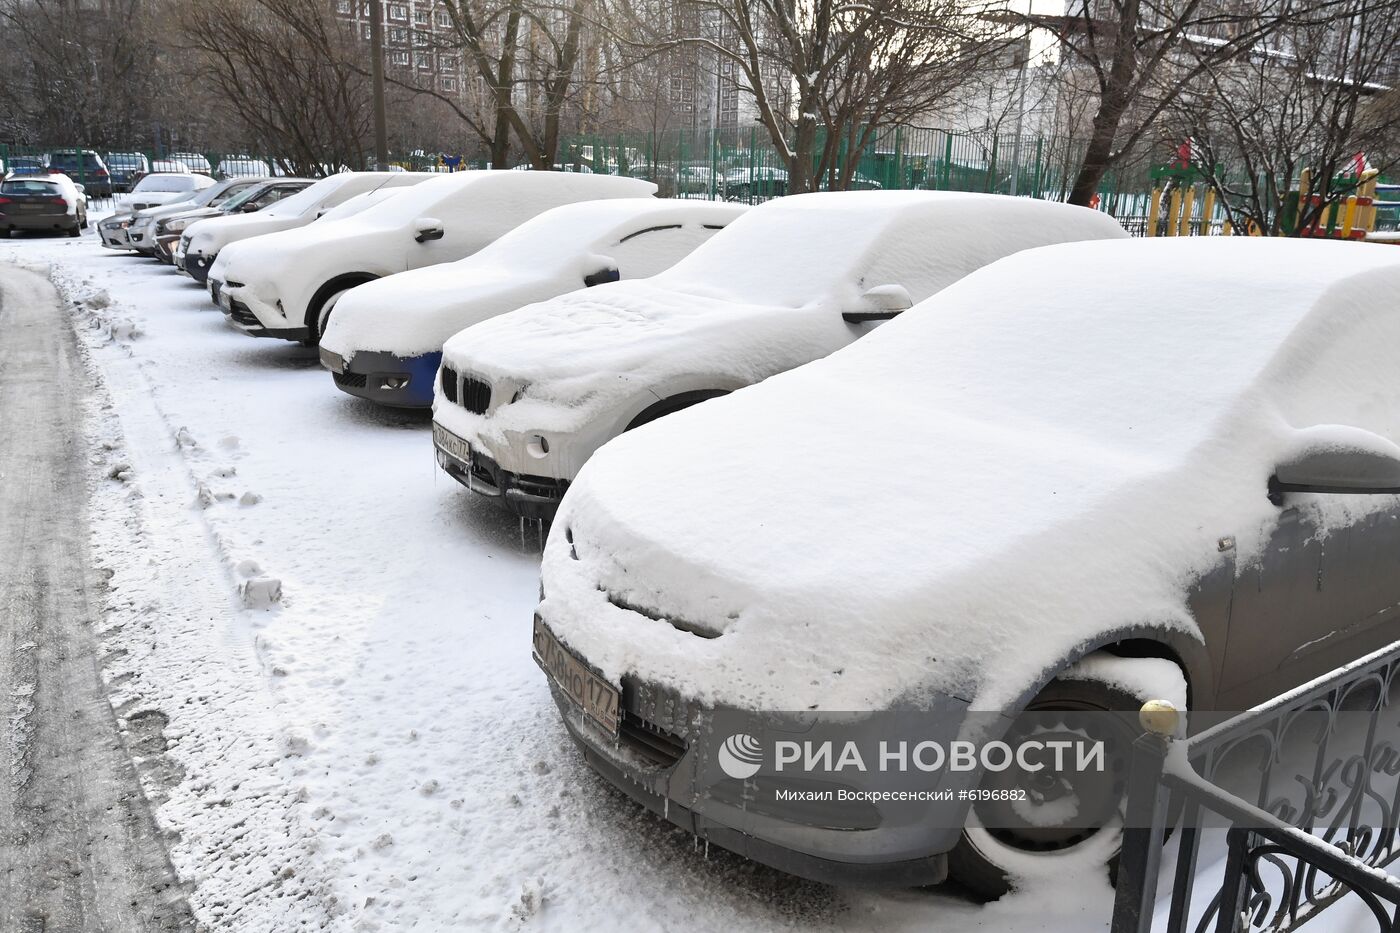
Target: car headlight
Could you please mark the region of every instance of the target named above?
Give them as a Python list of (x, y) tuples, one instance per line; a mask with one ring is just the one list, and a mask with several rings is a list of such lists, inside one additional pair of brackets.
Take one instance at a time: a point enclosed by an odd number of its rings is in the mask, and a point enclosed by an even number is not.
[(174, 219), (162, 222), (158, 225), (159, 231), (165, 234), (177, 234), (182, 233), (189, 223), (189, 219), (186, 218), (182, 219)]

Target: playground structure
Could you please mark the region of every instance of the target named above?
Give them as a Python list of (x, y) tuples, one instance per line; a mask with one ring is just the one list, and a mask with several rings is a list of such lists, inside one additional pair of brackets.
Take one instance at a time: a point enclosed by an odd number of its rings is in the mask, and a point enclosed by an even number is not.
[[(1300, 173), (1299, 186), (1283, 196), (1278, 227), (1283, 235), (1326, 239), (1365, 240), (1376, 228), (1378, 209), (1393, 207), (1395, 203), (1378, 198), (1378, 172), (1369, 169), (1354, 175), (1341, 175), (1333, 179), (1330, 192), (1352, 191), (1340, 200), (1325, 189), (1320, 193), (1314, 189), (1309, 168)], [(1244, 229), (1237, 231), (1227, 212), (1217, 209), (1217, 193), (1211, 185), (1194, 183), (1202, 174), (1193, 166), (1174, 163), (1153, 169), (1153, 180), (1167, 179), (1164, 184), (1155, 185), (1150, 196), (1143, 234), (1147, 236), (1265, 235), (1265, 231), (1253, 220), (1247, 221)], [(1390, 193), (1397, 186), (1385, 185), (1385, 190)]]

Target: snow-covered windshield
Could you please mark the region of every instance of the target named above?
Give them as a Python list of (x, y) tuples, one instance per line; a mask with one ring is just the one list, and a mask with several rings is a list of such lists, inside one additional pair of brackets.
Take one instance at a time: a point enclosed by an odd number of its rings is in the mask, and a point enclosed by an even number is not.
[(146, 192), (176, 192), (191, 191), (195, 189), (197, 185), (196, 177), (191, 174), (161, 174), (146, 175), (133, 189), (133, 193)]
[(353, 173), (342, 173), (319, 181), (291, 196), (281, 200), (259, 213), (273, 217), (299, 217), (311, 210), (317, 208), (328, 198), (354, 177)]

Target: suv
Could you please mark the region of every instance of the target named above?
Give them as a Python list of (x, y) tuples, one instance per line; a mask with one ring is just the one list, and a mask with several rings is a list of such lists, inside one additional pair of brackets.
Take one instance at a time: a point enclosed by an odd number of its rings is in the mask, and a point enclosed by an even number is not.
[(75, 182), (82, 185), (86, 194), (92, 197), (109, 198), (113, 192), (112, 180), (106, 163), (96, 151), (71, 149), (55, 151), (49, 154), (47, 168), (50, 173), (67, 175)]
[(112, 189), (117, 192), (128, 192), (141, 177), (150, 172), (150, 163), (146, 156), (137, 152), (109, 152), (105, 159), (109, 172)]

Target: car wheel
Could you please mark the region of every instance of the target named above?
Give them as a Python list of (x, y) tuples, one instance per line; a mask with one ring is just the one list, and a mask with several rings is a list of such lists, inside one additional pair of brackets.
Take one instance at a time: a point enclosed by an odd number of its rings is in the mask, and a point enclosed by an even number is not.
[(343, 295), (351, 289), (345, 288), (331, 294), (323, 301), (317, 313), (315, 327), (312, 333), (308, 334), (308, 345), (315, 345), (319, 343), (319, 339), (324, 332), (334, 307)]
[[(1102, 871), (1113, 877), (1121, 844), (1131, 746), (1141, 732), (1136, 715), (1144, 701), (1155, 698), (1124, 689), (1122, 684), (1150, 683), (1166, 696), (1184, 696), (1186, 685), (1176, 665), (1155, 658), (1120, 658), (1101, 652), (1089, 656), (1099, 664), (1075, 666), (1045, 687), (1026, 709), (1039, 715), (1028, 718), (1027, 731), (1040, 741), (1093, 739), (1105, 743), (1105, 770), (1054, 772), (1047, 768), (1033, 774), (1015, 768), (983, 777), (982, 790), (1025, 790), (1026, 798), (1019, 801), (984, 801), (973, 805), (958, 845), (949, 854), (949, 874), (977, 895), (991, 901), (1007, 893), (1019, 878), (1062, 878)], [(1175, 680), (1156, 687), (1164, 672)]]
[(77, 237), (81, 236), (81, 228), (79, 225), (75, 225), (67, 230), (69, 237)]

